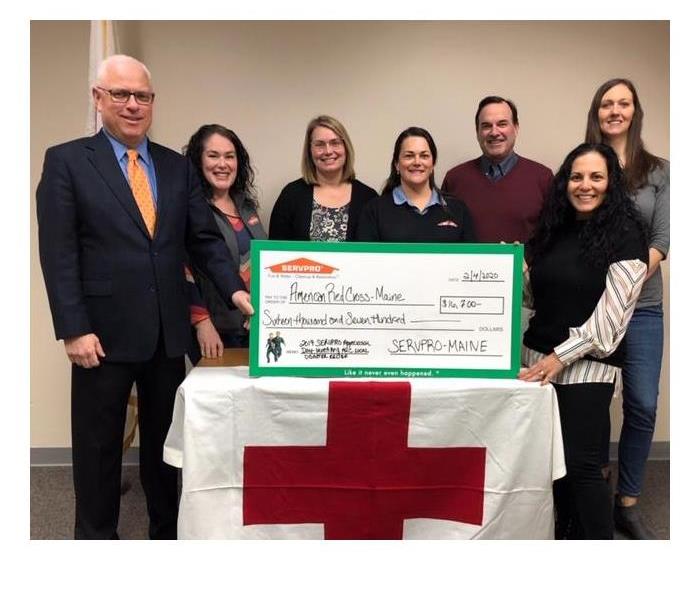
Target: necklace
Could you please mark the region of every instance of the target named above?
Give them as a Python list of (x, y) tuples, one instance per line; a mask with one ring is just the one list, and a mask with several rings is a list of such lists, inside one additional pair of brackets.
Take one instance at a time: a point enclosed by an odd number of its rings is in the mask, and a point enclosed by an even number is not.
[[(241, 219), (240, 215), (236, 214), (232, 214), (227, 212), (217, 205), (215, 201), (211, 203), (224, 215), (230, 218), (237, 219)], [(235, 211), (237, 212), (236, 208), (234, 203), (233, 202), (231, 203)]]

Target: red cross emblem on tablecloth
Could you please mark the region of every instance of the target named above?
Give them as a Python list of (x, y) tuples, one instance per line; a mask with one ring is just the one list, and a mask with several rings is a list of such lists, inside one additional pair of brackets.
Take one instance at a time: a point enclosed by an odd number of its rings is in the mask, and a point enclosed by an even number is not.
[(441, 519), (474, 524), (482, 524), (486, 447), (407, 447), (411, 389), (409, 382), (330, 382), (329, 390), (327, 438), (325, 446), (247, 446), (244, 451), (243, 525), (324, 523), (325, 539), (402, 539), (404, 519), (417, 518)]

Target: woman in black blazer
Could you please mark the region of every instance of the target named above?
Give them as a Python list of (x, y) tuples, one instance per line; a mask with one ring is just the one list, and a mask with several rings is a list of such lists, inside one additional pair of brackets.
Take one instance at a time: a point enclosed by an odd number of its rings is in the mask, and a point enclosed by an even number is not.
[[(252, 239), (265, 239), (267, 235), (258, 216), (253, 179), (249, 156), (242, 142), (232, 130), (217, 124), (209, 124), (201, 127), (192, 135), (184, 151), (194, 165), (215, 220), (233, 260), (238, 274), (247, 288), (250, 284), (250, 243)], [(192, 363), (196, 364), (201, 356), (209, 358), (221, 357), (224, 347), (248, 347), (248, 331), (245, 318), (239, 310), (230, 308), (224, 303), (216, 289), (203, 272), (193, 268), (191, 272), (186, 272), (191, 298), (191, 322), (194, 329), (192, 347), (189, 353)]]
[(302, 157), (302, 177), (286, 185), (275, 203), (270, 220), (270, 239), (285, 240), (340, 241), (353, 240), (361, 210), (368, 200), (377, 196), (376, 191), (355, 178), (354, 165), (354, 150), (346, 129), (337, 119), (326, 115), (321, 115), (311, 120), (307, 126)]

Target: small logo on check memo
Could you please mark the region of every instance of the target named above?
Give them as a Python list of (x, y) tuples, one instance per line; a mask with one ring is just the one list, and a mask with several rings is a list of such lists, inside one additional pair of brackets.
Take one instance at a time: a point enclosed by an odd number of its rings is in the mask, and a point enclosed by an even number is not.
[(323, 274), (331, 274), (338, 270), (337, 268), (305, 258), (300, 258), (267, 267), (265, 268), (274, 273), (299, 274), (308, 274), (312, 275)]

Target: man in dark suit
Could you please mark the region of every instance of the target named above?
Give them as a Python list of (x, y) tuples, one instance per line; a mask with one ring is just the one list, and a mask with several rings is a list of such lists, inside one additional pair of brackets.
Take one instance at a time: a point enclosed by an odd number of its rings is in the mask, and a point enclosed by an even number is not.
[(75, 538), (116, 538), (119, 510), (122, 442), (127, 398), (135, 381), (139, 398), (140, 472), (149, 514), (149, 537), (175, 539), (177, 518), (177, 472), (162, 461), (162, 449), (171, 420), (175, 392), (185, 375), (184, 356), (191, 335), (184, 269), (186, 255), (209, 276), (226, 302), (249, 316), (253, 311), (245, 286), (236, 274), (227, 249), (203, 197), (193, 167), (185, 157), (147, 140), (155, 98), (146, 66), (131, 57), (121, 55), (109, 57), (99, 68), (93, 95), (104, 128), (94, 136), (48, 148), (37, 193), (40, 256), (56, 337), (63, 340), (72, 366), (71, 416), (74, 483), (76, 500)]

